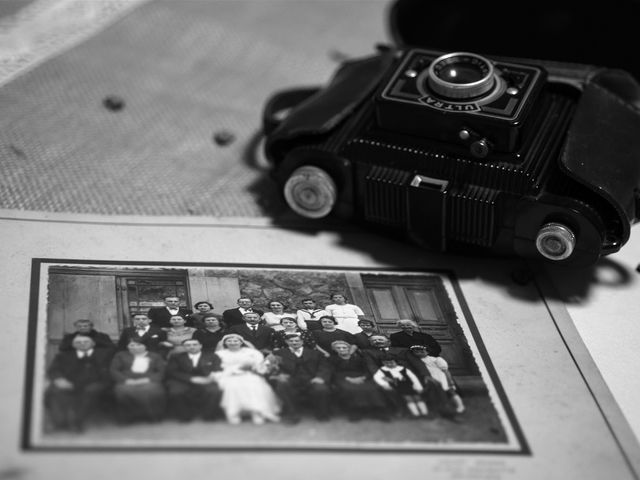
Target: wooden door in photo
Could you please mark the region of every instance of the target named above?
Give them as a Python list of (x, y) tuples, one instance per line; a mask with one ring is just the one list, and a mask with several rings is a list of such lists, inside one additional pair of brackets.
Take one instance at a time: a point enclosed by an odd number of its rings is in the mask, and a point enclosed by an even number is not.
[(399, 330), (395, 323), (401, 319), (411, 319), (418, 323), (422, 331), (431, 335), (438, 341), (442, 348), (442, 356), (449, 364), (453, 375), (476, 375), (478, 371), (461, 328), (458, 323), (455, 311), (440, 277), (435, 276), (362, 275), (362, 278), (368, 300), (379, 328), (384, 333), (388, 335)]

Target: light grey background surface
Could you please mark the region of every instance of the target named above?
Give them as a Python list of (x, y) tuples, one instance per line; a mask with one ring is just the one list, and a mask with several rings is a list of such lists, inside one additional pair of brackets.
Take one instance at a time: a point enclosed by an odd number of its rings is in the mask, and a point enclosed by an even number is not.
[[(275, 90), (327, 82), (341, 58), (373, 54), (375, 44), (386, 41), (386, 1), (204, 0), (155, 0), (140, 6), (92, 38), (26, 72), (0, 88), (0, 160), (4, 169), (0, 182), (0, 208), (64, 212), (111, 214), (241, 216), (277, 216), (285, 210), (259, 152), (262, 106)], [(105, 108), (101, 101), (111, 94), (123, 98), (125, 107), (116, 113)], [(232, 132), (236, 140), (228, 146), (217, 146), (211, 137), (218, 131)]]

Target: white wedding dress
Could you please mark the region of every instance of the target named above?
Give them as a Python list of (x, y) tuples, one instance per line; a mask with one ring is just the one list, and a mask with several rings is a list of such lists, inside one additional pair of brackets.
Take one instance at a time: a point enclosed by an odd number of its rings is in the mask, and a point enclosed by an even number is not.
[(227, 419), (230, 423), (240, 423), (242, 413), (250, 413), (254, 423), (260, 424), (267, 420), (275, 422), (279, 421), (280, 402), (269, 384), (261, 374), (265, 370), (264, 356), (258, 351), (250, 348), (244, 347), (238, 350), (223, 349), (216, 352), (222, 362), (222, 371), (217, 374), (217, 379), (222, 391), (221, 406), (225, 412)]

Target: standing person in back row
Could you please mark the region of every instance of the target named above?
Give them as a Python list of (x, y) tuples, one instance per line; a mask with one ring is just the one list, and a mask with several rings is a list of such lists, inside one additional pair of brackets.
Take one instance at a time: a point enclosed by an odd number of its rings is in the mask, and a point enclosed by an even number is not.
[(263, 315), (264, 311), (253, 307), (254, 301), (248, 297), (240, 297), (237, 301), (238, 307), (236, 308), (230, 309), (223, 311), (223, 319), (228, 329), (229, 328), (235, 325), (245, 325), (244, 314), (249, 312), (253, 312), (257, 313), (259, 318)]
[(146, 314), (135, 314), (132, 318), (132, 322), (133, 326), (124, 328), (122, 331), (118, 344), (118, 350), (122, 351), (126, 351), (130, 342), (133, 341), (144, 343), (149, 351), (153, 352), (157, 352), (161, 350), (161, 343), (167, 339), (166, 331), (154, 326), (150, 326), (150, 320)]
[(297, 310), (296, 314), (298, 326), (303, 330), (308, 330), (310, 331), (322, 329), (319, 319), (324, 316), (331, 316), (326, 310), (317, 307), (316, 302), (310, 298), (306, 298), (301, 301), (302, 306), (303, 307)]
[(364, 317), (364, 313), (361, 308), (356, 305), (347, 303), (347, 297), (339, 293), (335, 293), (331, 295), (331, 299), (334, 303), (325, 307), (325, 309), (337, 322), (337, 328), (348, 332), (354, 334), (361, 332), (362, 330), (358, 325), (358, 320)]
[(181, 307), (179, 298), (176, 296), (166, 296), (164, 300), (165, 305), (161, 307), (151, 307), (146, 315), (151, 319), (151, 325), (166, 329), (171, 328), (170, 318), (174, 316), (180, 316), (185, 319), (187, 326), (193, 326), (189, 316), (192, 312), (192, 310), (185, 307)]

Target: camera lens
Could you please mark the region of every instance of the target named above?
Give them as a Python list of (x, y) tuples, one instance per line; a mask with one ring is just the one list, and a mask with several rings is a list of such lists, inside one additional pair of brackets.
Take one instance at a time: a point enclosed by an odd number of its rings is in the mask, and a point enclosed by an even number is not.
[(492, 63), (482, 56), (465, 52), (455, 52), (438, 57), (430, 64), (427, 75), (429, 87), (437, 94), (443, 97), (460, 100), (469, 99), (483, 95), (491, 91), (495, 85), (494, 70)]

